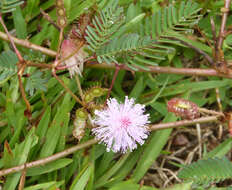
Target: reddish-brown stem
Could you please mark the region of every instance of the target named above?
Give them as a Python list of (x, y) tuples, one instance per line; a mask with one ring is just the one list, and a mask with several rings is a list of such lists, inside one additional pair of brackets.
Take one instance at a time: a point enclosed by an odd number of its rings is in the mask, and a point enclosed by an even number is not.
[[(159, 73), (163, 73), (176, 74), (192, 76), (214, 76), (228, 78), (232, 78), (232, 76), (231, 74), (227, 74), (221, 73), (214, 69), (206, 69), (188, 68), (180, 68), (168, 67), (152, 66), (148, 66), (149, 70), (138, 69), (139, 72)], [(94, 68), (111, 69), (115, 69), (115, 65), (111, 64), (106, 64), (104, 63), (100, 64), (96, 64), (90, 63), (92, 64), (87, 64), (87, 67)], [(124, 65), (122, 65), (121, 68), (122, 69), (131, 71), (131, 69)]]
[(30, 114), (31, 108), (30, 104), (26, 97), (26, 95), (22, 82), (21, 76), (22, 75), (18, 74), (19, 86), (22, 97), (26, 105), (27, 109), (27, 110), (29, 113), (27, 114)]
[(12, 46), (19, 60), (19, 61), (17, 65), (18, 69), (18, 74), (17, 72), (18, 76), (19, 84), (20, 91), (27, 108), (27, 114), (29, 117), (30, 119), (30, 114), (31, 108), (30, 104), (26, 97), (25, 91), (22, 83), (21, 77), (23, 74), (25, 67), (25, 62), (23, 58), (15, 45), (14, 41), (13, 41), (11, 36), (2, 18), (1, 12), (0, 14), (0, 22), (2, 25), (5, 31)]
[(190, 120), (183, 120), (175, 122), (168, 123), (164, 123), (156, 124), (150, 126), (150, 130), (155, 131), (153, 130), (158, 130), (170, 128), (174, 128), (184, 126), (188, 126), (193, 125), (198, 123), (202, 123), (213, 122), (218, 121), (218, 120), (220, 116), (207, 116), (209, 117), (196, 118), (198, 119)]
[(218, 39), (218, 48), (216, 49), (220, 50), (222, 47), (222, 46), (225, 36), (226, 25), (228, 14), (229, 13), (231, 0), (225, 0), (225, 3), (224, 8), (221, 9), (221, 11), (223, 15), (222, 14), (222, 19), (221, 26)]
[(18, 190), (23, 190), (24, 188), (26, 176), (26, 166), (24, 163), (24, 168), (22, 172), (21, 179), (20, 177), (20, 182), (18, 188)]
[[(41, 46), (39, 46), (30, 42), (27, 40), (19, 39), (12, 36), (11, 37), (12, 41), (16, 44), (29, 49), (33, 49), (33, 50), (42, 52), (44, 54), (48, 55), (52, 57), (55, 57), (56, 56), (56, 52), (54, 51)], [(7, 35), (7, 34), (4, 33), (0, 31), (0, 38), (6, 41), (10, 41)]]
[[(98, 141), (93, 139), (81, 144), (79, 144), (65, 150), (61, 152), (55, 154), (51, 156), (27, 163), (10, 168), (6, 169), (0, 170), (0, 176), (4, 176), (13, 173), (18, 172), (22, 170), (26, 167), (27, 168), (38, 167), (36, 166), (44, 165), (48, 163), (66, 156), (75, 152), (79, 150), (90, 146), (97, 143)], [(150, 125), (150, 130), (152, 131), (170, 128), (174, 128), (177, 127), (194, 125), (198, 123), (203, 123), (212, 122), (219, 121), (217, 120), (221, 117), (217, 116), (207, 116), (209, 117), (204, 117), (192, 120), (184, 120), (175, 122), (165, 123)]]
[(216, 30), (215, 23), (212, 17), (210, 19), (211, 24), (211, 28), (213, 36), (214, 47), (215, 51), (217, 50), (218, 46), (218, 44), (217, 46), (218, 42), (216, 34)]
[(51, 69), (54, 67), (50, 64), (36, 63), (34, 63), (30, 61), (26, 61), (26, 65), (30, 67), (46, 68)]
[(117, 64), (115, 64), (115, 70), (113, 78), (109, 89), (107, 95), (104, 105), (105, 106), (106, 106), (107, 100), (110, 96), (113, 86), (117, 77), (118, 73), (120, 69), (120, 66)]
[(22, 62), (23, 64), (24, 60), (17, 48), (14, 43), (14, 42), (11, 37), (10, 33), (9, 33), (7, 28), (2, 18), (1, 12), (0, 14), (0, 22), (2, 25), (5, 31), (12, 46), (21, 64)]
[(2, 170), (0, 170), (0, 176), (2, 176), (17, 172), (21, 171), (22, 170), (26, 167), (27, 169), (30, 168), (46, 164), (53, 161), (66, 156), (75, 152), (79, 150), (87, 147), (97, 143), (99, 141), (95, 140), (90, 140), (82, 144), (77, 144), (79, 145), (74, 146), (63, 151), (55, 154), (51, 156), (38, 160), (24, 164), (10, 168)]
[(59, 26), (55, 23), (49, 15), (45, 12), (44, 12), (42, 8), (40, 8), (40, 11), (44, 18), (49, 22), (58, 30), (60, 30)]
[(71, 91), (64, 83), (56, 74), (55, 70), (53, 69), (52, 73), (53, 75), (57, 80), (64, 88), (76, 101), (77, 102), (83, 106), (84, 108), (85, 106), (85, 104)]

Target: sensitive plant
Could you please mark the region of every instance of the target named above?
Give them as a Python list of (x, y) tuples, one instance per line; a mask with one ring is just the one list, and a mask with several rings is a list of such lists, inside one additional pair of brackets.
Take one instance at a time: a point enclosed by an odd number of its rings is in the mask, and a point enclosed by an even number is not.
[[(0, 3), (0, 17), (1, 25), (0, 38), (10, 42), (10, 46), (7, 42), (0, 42), (0, 82), (1, 88), (0, 97), (0, 108), (2, 112), (0, 116), (0, 141), (4, 145), (0, 162), (3, 189), (39, 189), (43, 188), (78, 189), (157, 189), (139, 183), (141, 179), (146, 179), (146, 174), (155, 162), (159, 161), (158, 157), (169, 153), (164, 150), (173, 127), (216, 121), (231, 124), (229, 112), (223, 113), (231, 105), (229, 92), (231, 84), (230, 65), (230, 29), (221, 24), (220, 31), (217, 27), (218, 14), (222, 6), (222, 23), (230, 21), (229, 10), (230, 1), (219, 1), (207, 4), (190, 1), (182, 1), (169, 4), (165, 1), (121, 1), (89, 0), (65, 1), (59, 0), (46, 2), (30, 0), (26, 2), (15, 0), (5, 0)], [(230, 161), (212, 158), (207, 161), (201, 161), (183, 169), (179, 176), (184, 183), (170, 188), (180, 188), (185, 189), (215, 186), (218, 181), (226, 179), (231, 173), (224, 171)], [(210, 153), (211, 157), (224, 155), (230, 150), (231, 142), (229, 138)], [(208, 173), (216, 164), (221, 171), (218, 173)], [(194, 176), (198, 176), (201, 181), (207, 178), (207, 184), (197, 183)], [(158, 129), (166, 129), (156, 132), (150, 132)], [(109, 69), (115, 69), (114, 75)], [(206, 107), (215, 110), (209, 110), (200, 107)], [(155, 75), (151, 73), (168, 73)], [(167, 111), (175, 113), (176, 117)], [(71, 154), (68, 158), (62, 158)]]

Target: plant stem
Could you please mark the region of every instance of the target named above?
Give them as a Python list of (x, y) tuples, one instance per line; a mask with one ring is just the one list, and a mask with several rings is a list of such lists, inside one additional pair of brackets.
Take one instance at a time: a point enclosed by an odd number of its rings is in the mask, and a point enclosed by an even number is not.
[(120, 66), (117, 64), (115, 64), (115, 70), (113, 78), (109, 89), (107, 95), (104, 105), (105, 106), (106, 106), (107, 100), (110, 96), (113, 86), (117, 77), (118, 73), (120, 69)]
[[(18, 172), (22, 170), (26, 167), (27, 168), (38, 167), (36, 166), (44, 165), (48, 163), (56, 160), (66, 156), (75, 152), (79, 150), (87, 147), (97, 143), (98, 141), (94, 139), (93, 139), (81, 144), (79, 144), (65, 150), (61, 152), (55, 154), (51, 156), (27, 163), (10, 168), (6, 169), (0, 170), (0, 176), (4, 176), (13, 173)], [(177, 127), (194, 125), (198, 123), (201, 123), (214, 122), (219, 120), (220, 116), (206, 116), (208, 117), (204, 117), (192, 120), (185, 120), (174, 122), (164, 123), (158, 124), (154, 124), (149, 126), (151, 131), (162, 130), (162, 129), (173, 128)]]
[[(227, 74), (221, 73), (214, 69), (207, 69), (189, 68), (181, 68), (167, 67), (153, 66), (149, 66), (149, 71), (141, 69), (137, 70), (140, 72), (159, 73), (179, 74), (183, 75), (196, 76), (214, 76), (226, 78), (232, 78), (232, 74)], [(92, 64), (87, 64), (87, 67), (92, 68), (112, 69), (115, 69), (115, 66), (112, 64), (108, 64), (104, 63), (100, 64), (96, 64), (90, 63)], [(124, 65), (122, 65), (121, 68), (122, 69), (126, 70), (131, 71), (131, 69)]]
[(61, 152), (57, 153), (53, 155), (42, 159), (27, 163), (21, 165), (6, 169), (2, 170), (0, 170), (0, 176), (2, 176), (17, 172), (18, 172), (22, 170), (26, 167), (26, 168), (30, 168), (46, 164), (53, 161), (66, 156), (75, 152), (79, 150), (87, 147), (97, 143), (98, 141), (93, 139), (81, 144), (79, 144), (65, 150)]
[(81, 85), (78, 74), (75, 74), (75, 77), (78, 89), (82, 100), (83, 102), (84, 98), (83, 92), (81, 86)]
[(18, 73), (19, 86), (22, 97), (26, 105), (27, 109), (29, 115), (26, 115), (30, 117), (28, 118), (30, 118), (31, 107), (29, 101), (27, 100), (25, 91), (23, 85), (21, 77), (22, 76)]
[[(36, 50), (34, 51), (39, 51), (43, 53), (52, 57), (55, 57), (56, 56), (56, 52), (47, 48), (37, 45), (32, 43), (27, 40), (19, 39), (12, 36), (11, 37), (12, 41), (16, 44), (26, 48)], [(10, 40), (7, 35), (7, 34), (4, 33), (0, 31), (0, 38), (6, 41), (10, 41)]]
[(17, 64), (18, 71), (17, 73), (19, 82), (19, 86), (21, 94), (26, 105), (27, 109), (27, 115), (29, 119), (31, 116), (31, 107), (29, 102), (26, 97), (25, 91), (23, 85), (21, 77), (22, 77), (24, 70), (26, 66), (26, 63), (22, 56), (15, 45), (14, 41), (13, 41), (11, 36), (2, 18), (1, 12), (0, 15), (0, 22), (2, 25), (12, 46), (18, 58), (19, 62)]
[(56, 74), (55, 70), (53, 70), (52, 73), (53, 75), (57, 80), (64, 88), (76, 101), (84, 107), (85, 107), (85, 106), (81, 100), (67, 87), (64, 83)]
[(226, 24), (228, 15), (230, 8), (230, 4), (231, 0), (225, 0), (225, 3), (224, 8), (221, 9), (221, 11), (223, 15), (222, 14), (222, 19), (220, 31), (218, 39), (218, 50), (221, 50), (222, 46), (225, 36)]
[(170, 128), (174, 128), (183, 126), (187, 126), (194, 125), (198, 123), (202, 123), (213, 122), (218, 121), (218, 120), (220, 116), (206, 116), (208, 117), (204, 117), (191, 120), (183, 120), (175, 122), (167, 123), (155, 124), (150, 126), (150, 130), (152, 131), (164, 129)]
[(45, 13), (41, 7), (40, 10), (41, 13), (47, 21), (51, 23), (57, 30), (60, 30), (59, 26), (55, 23), (49, 15), (48, 13), (47, 15), (46, 11)]
[(1, 23), (3, 27), (10, 42), (18, 58), (21, 64), (22, 62), (23, 64), (24, 60), (20, 53), (15, 45), (13, 40), (9, 32), (8, 31), (8, 30), (5, 24), (4, 25), (4, 21), (3, 21), (1, 13), (0, 14), (0, 23)]

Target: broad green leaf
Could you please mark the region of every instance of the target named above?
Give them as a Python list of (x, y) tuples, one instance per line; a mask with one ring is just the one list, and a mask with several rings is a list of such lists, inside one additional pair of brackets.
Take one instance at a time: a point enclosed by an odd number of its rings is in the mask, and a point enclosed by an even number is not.
[(52, 162), (45, 165), (43, 165), (33, 168), (28, 169), (26, 175), (27, 176), (34, 176), (43, 174), (51, 172), (59, 169), (62, 168), (66, 167), (68, 165), (73, 162), (73, 160), (68, 158), (62, 158), (64, 159), (60, 159)]
[(230, 150), (231, 152), (232, 144), (232, 138), (228, 138), (230, 139), (227, 139), (223, 142), (220, 144), (215, 148), (212, 151), (208, 152), (205, 156), (204, 154), (204, 159), (213, 158), (218, 157), (216, 158), (221, 158), (225, 156)]
[[(19, 165), (25, 163), (29, 154), (30, 150), (38, 141), (38, 137), (36, 137), (34, 133), (36, 129), (32, 128), (29, 132), (26, 138), (20, 145), (16, 146), (14, 150), (13, 149), (14, 157), (14, 165)], [(20, 179), (21, 173), (16, 173), (8, 176), (4, 185), (4, 190), (15, 190), (16, 187)]]
[(36, 185), (28, 186), (30, 187), (25, 187), (24, 190), (39, 190), (43, 189), (48, 188), (53, 185), (57, 183), (54, 181), (50, 182), (42, 183)]
[(52, 155), (54, 152), (56, 148), (60, 138), (61, 133), (61, 129), (64, 115), (68, 113), (70, 110), (70, 103), (71, 103), (70, 99), (71, 99), (69, 94), (64, 95), (64, 99), (61, 106), (60, 105), (58, 109), (61, 110), (57, 112), (53, 120), (51, 125), (48, 130), (46, 136), (46, 140), (41, 150), (40, 154), (40, 158), (46, 157)]
[(70, 190), (84, 190), (85, 187), (90, 177), (92, 172), (93, 172), (93, 165), (89, 165), (88, 167), (81, 172), (81, 174), (76, 177), (73, 182), (70, 188)]
[(142, 187), (138, 184), (133, 183), (131, 180), (127, 180), (129, 181), (122, 182), (115, 185), (111, 188), (108, 190), (125, 190), (123, 189), (128, 190), (158, 190), (158, 189), (153, 187), (143, 186)]
[[(154, 162), (159, 155), (167, 141), (169, 136), (171, 133), (172, 129), (164, 129), (166, 130), (162, 130), (152, 133), (154, 134), (151, 134), (149, 140), (148, 138), (147, 143), (148, 144), (144, 145), (144, 151), (142, 155), (141, 153), (141, 157), (132, 175), (132, 180), (136, 182), (138, 182), (145, 174), (149, 168)], [(177, 118), (172, 114), (170, 113), (168, 113), (163, 121), (163, 123), (176, 121)]]
[(191, 188), (192, 182), (188, 183), (186, 183), (174, 185), (173, 187), (162, 189), (165, 190), (190, 190)]
[(128, 157), (131, 153), (130, 152), (126, 154), (121, 157), (120, 160), (115, 163), (114, 166), (113, 166), (102, 176), (96, 181), (96, 185), (94, 186), (99, 187), (100, 187), (107, 183), (107, 180), (109, 180), (109, 178), (115, 174), (122, 166), (126, 161), (127, 161)]
[(22, 39), (26, 39), (27, 35), (27, 28), (25, 20), (24, 20), (20, 6), (17, 6), (15, 11), (13, 11), (13, 18), (14, 24), (16, 31), (17, 37)]

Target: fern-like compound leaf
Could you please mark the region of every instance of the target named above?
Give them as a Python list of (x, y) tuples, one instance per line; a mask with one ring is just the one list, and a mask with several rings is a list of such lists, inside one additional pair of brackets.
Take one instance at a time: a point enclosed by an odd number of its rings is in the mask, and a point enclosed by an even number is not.
[[(168, 37), (168, 31), (175, 31), (188, 33), (192, 31), (191, 27), (196, 24), (197, 24), (200, 19), (202, 16), (199, 12), (201, 9), (198, 4), (191, 1), (185, 2), (182, 1), (178, 9), (173, 4), (168, 7), (153, 14), (152, 19), (150, 24), (152, 33), (152, 38), (155, 39), (159, 40), (163, 37)], [(171, 39), (168, 43), (172, 43)]]
[(12, 77), (17, 71), (16, 63), (18, 62), (18, 59), (15, 53), (9, 50), (10, 51), (5, 51), (0, 54), (0, 84), (2, 84)]
[(104, 10), (99, 13), (92, 21), (92, 26), (88, 26), (86, 32), (86, 36), (85, 38), (89, 45), (88, 46), (91, 51), (95, 54), (98, 62), (101, 63), (110, 63), (125, 64), (130, 68), (134, 70), (142, 69), (145, 70), (149, 70), (149, 66), (156, 66), (163, 60), (165, 60), (168, 54), (174, 54), (175, 49), (169, 45), (171, 44), (184, 46), (177, 40), (172, 40), (174, 34), (179, 33), (187, 32), (191, 31), (191, 27), (198, 22), (201, 17), (199, 14), (200, 8), (197, 4), (190, 1), (186, 3), (182, 2), (178, 9), (173, 5), (156, 12), (153, 16), (149, 16), (144, 19), (144, 26), (140, 35), (135, 32), (136, 33), (129, 33), (121, 35), (121, 30), (125, 25), (121, 26), (124, 22), (123, 9), (117, 6), (117, 1), (111, 1), (107, 5)]
[(208, 184), (212, 182), (218, 182), (227, 179), (232, 178), (232, 164), (228, 159), (224, 157), (225, 158), (212, 158), (205, 160), (200, 160), (183, 168), (179, 173), (178, 177), (183, 179), (185, 180), (192, 181), (196, 184)]
[(89, 45), (88, 48), (94, 52), (104, 45), (109, 42), (111, 35), (112, 35), (117, 31), (124, 21), (123, 13), (123, 9), (122, 8), (117, 6), (117, 1), (110, 1), (104, 9), (98, 13), (98, 15), (94, 18), (92, 22), (92, 26), (87, 26), (86, 32), (86, 36), (85, 38)]
[(107, 45), (96, 51), (96, 55), (98, 56), (98, 60), (100, 63), (104, 61), (104, 62), (109, 63), (113, 62), (118, 63), (117, 59), (120, 59), (120, 57), (124, 58), (124, 63), (129, 67), (134, 70), (138, 68), (145, 70), (149, 70), (147, 66), (154, 66), (158, 65), (159, 62), (166, 59), (165, 56), (169, 53), (171, 53), (175, 51), (175, 49), (171, 47), (165, 46), (160, 45), (157, 41), (152, 39), (148, 36), (142, 37), (137, 34), (126, 34), (118, 39), (116, 38), (113, 40)]
[(18, 5), (22, 4), (24, 2), (21, 0), (1, 0), (0, 3), (0, 13), (5, 13), (14, 11)]

